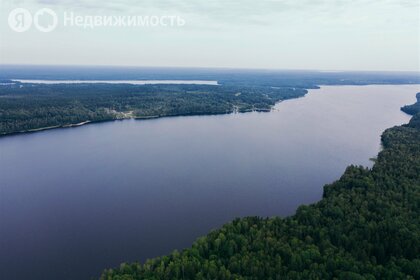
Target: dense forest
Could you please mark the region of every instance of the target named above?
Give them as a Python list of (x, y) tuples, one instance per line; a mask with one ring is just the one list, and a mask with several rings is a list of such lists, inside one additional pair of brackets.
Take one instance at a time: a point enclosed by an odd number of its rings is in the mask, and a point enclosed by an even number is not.
[(408, 105), (402, 107), (401, 110), (408, 114), (413, 115), (414, 115), (419, 112), (420, 112), (420, 93), (418, 93), (417, 96), (416, 96), (419, 101), (414, 104)]
[(68, 126), (88, 121), (93, 122), (129, 118), (142, 118), (185, 115), (216, 114), (221, 114), (234, 112), (267, 111), (278, 101), (286, 99), (300, 97), (306, 94), (307, 90), (300, 88), (274, 87), (266, 86), (190, 85), (141, 85), (119, 84), (29, 84), (16, 82), (8, 85), (12, 81), (3, 81), (4, 85), (0, 85), (0, 135), (35, 130), (43, 128)]
[(323, 199), (316, 204), (299, 207), (295, 215), (285, 218), (268, 218), (252, 217), (237, 219), (199, 239), (188, 249), (165, 256), (149, 260), (145, 263), (121, 264), (119, 268), (105, 270), (101, 280), (168, 279), (420, 279), (420, 92), (417, 105), (404, 107), (403, 110), (414, 115), (409, 124), (388, 129), (382, 135), (383, 149), (379, 154), (373, 168), (369, 169), (359, 166), (350, 166), (338, 181), (324, 187)]

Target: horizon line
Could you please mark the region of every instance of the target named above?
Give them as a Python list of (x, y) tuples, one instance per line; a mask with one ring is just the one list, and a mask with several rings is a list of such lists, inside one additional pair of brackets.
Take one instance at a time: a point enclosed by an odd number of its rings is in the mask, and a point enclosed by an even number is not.
[(237, 67), (215, 66), (170, 66), (130, 65), (101, 64), (36, 64), (14, 63), (0, 63), (0, 68), (3, 66), (17, 66), (40, 67), (61, 67), (100, 68), (144, 68), (167, 69), (192, 69), (215, 70), (222, 70), (257, 71), (278, 71), (317, 72), (331, 73), (358, 72), (372, 72), (393, 73), (405, 73), (420, 74), (420, 70), (360, 70), (348, 69), (344, 70), (330, 69), (316, 69), (310, 68), (306, 69), (300, 68), (266, 68), (258, 67), (254, 68), (248, 67)]

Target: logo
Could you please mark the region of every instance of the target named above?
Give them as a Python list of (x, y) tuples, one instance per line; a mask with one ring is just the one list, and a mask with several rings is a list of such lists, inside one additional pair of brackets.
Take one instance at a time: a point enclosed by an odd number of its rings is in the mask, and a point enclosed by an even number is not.
[[(34, 16), (34, 24), (37, 29), (42, 32), (50, 32), (55, 29), (58, 23), (58, 21), (57, 14), (52, 10), (48, 8), (44, 8), (37, 11)], [(46, 19), (47, 24), (44, 27), (44, 23), (40, 20), (41, 17)]]
[(9, 27), (13, 30), (17, 32), (24, 32), (30, 29), (33, 23), (36, 28), (37, 29), (42, 32), (50, 32), (54, 30), (57, 26), (58, 22), (58, 18), (56, 13), (51, 9), (47, 8), (43, 8), (39, 10), (35, 13), (33, 18), (31, 13), (27, 9), (21, 8), (16, 8), (9, 13), (8, 21)]
[(63, 23), (62, 27), (75, 27), (87, 29), (92, 29), (102, 27), (133, 28), (147, 28), (162, 27), (166, 28), (181, 27), (186, 24), (186, 20), (182, 17), (178, 15), (93, 15), (80, 15), (76, 14), (72, 11), (70, 12), (64, 11), (63, 18), (59, 18), (56, 12), (49, 8), (42, 8), (33, 13), (26, 9), (22, 8), (17, 8), (10, 11), (8, 18), (9, 27), (16, 32), (24, 32), (30, 29), (33, 25), (39, 32), (52, 32), (57, 26), (59, 20), (63, 19)]
[(27, 10), (22, 8), (16, 8), (9, 13), (8, 22), (11, 29), (17, 32), (22, 32), (26, 31), (31, 27), (32, 23), (32, 17), (31, 13)]

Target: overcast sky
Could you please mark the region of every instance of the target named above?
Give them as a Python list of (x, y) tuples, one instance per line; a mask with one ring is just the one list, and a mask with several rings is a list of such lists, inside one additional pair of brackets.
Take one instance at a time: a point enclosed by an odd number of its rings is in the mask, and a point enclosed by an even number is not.
[[(385, 70), (420, 71), (420, 11), (419, 0), (249, 0), (116, 0), (107, 3), (102, 0), (0, 0), (0, 64), (69, 64), (102, 65), (166, 66), (299, 69), (340, 70)], [(82, 16), (152, 16), (177, 15), (186, 20), (185, 26), (165, 27), (102, 27), (88, 28), (63, 26), (64, 12)], [(32, 26), (28, 31), (20, 33), (11, 30), (8, 24), (9, 11), (19, 7), (26, 8), (33, 14), (39, 9), (46, 7), (53, 9), (58, 14), (58, 26), (53, 32), (43, 33)]]

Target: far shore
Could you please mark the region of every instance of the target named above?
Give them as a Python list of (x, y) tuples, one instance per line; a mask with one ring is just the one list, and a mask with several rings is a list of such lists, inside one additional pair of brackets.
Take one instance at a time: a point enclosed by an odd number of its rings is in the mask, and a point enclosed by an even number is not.
[(25, 84), (47, 84), (51, 85), (56, 84), (112, 84), (121, 84), (142, 85), (168, 84), (184, 85), (188, 84), (189, 85), (219, 85), (218, 81), (214, 80), (46, 80), (24, 79), (13, 79), (10, 81)]
[(5, 133), (0, 135), (0, 137), (3, 136), (7, 136), (11, 135), (29, 133), (36, 132), (54, 129), (59, 128), (65, 128), (76, 127), (84, 125), (90, 123), (99, 122), (101, 121), (95, 121), (93, 122), (89, 120), (74, 124), (57, 125), (55, 126), (44, 127), (26, 130), (19, 131), (11, 133)]
[(53, 129), (64, 128), (69, 128), (82, 126), (84, 125), (105, 122), (124, 120), (132, 119), (137, 120), (143, 120), (173, 117), (192, 116), (221, 115), (239, 113), (262, 112), (271, 112), (277, 103), (284, 100), (280, 100), (274, 105), (267, 109), (263, 108), (249, 109), (250, 110), (238, 111), (221, 112), (205, 113), (192, 113), (188, 114), (168, 115), (139, 116), (128, 115), (127, 117), (110, 119), (106, 120), (99, 120), (95, 121), (87, 120), (79, 123), (59, 125), (46, 127), (36, 128), (32, 129), (0, 134), (0, 137), (2, 137), (20, 134), (30, 133), (44, 131)]

